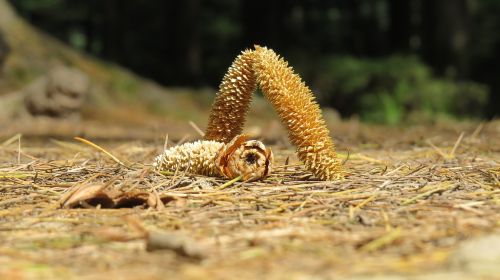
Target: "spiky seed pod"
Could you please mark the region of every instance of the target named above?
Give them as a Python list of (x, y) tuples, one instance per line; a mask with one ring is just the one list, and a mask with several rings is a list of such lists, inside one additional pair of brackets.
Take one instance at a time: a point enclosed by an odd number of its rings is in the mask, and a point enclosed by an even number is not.
[(257, 180), (265, 178), (270, 172), (272, 167), (272, 153), (270, 149), (265, 147), (260, 141), (252, 140), (248, 140), (247, 135), (238, 135), (230, 143), (226, 144), (215, 141), (206, 140), (187, 143), (167, 149), (160, 155), (155, 158), (153, 165), (155, 169), (174, 172), (177, 170), (197, 174), (209, 176), (219, 176), (231, 179), (241, 175), (244, 180)]
[(163, 153), (155, 158), (153, 165), (157, 170), (172, 171), (170, 172), (180, 171), (209, 176), (219, 176), (219, 172), (215, 160), (217, 157), (219, 151), (224, 147), (224, 143), (213, 141), (196, 141), (191, 143), (186, 143), (166, 149)]
[(241, 133), (253, 94), (256, 88), (256, 82), (254, 73), (252, 68), (254, 51), (246, 50), (237, 57), (222, 80), (221, 84), (213, 105), (204, 139), (220, 141), (226, 143), (230, 141), (237, 135)]
[(341, 164), (337, 158), (333, 141), (329, 135), (329, 131), (322, 117), (320, 109), (311, 91), (287, 63), (273, 51), (264, 47), (256, 46), (254, 68), (258, 83), (264, 94), (276, 110), (282, 122), (286, 126), (291, 143), (297, 147), (298, 157), (315, 176), (322, 180), (330, 180), (342, 178)]

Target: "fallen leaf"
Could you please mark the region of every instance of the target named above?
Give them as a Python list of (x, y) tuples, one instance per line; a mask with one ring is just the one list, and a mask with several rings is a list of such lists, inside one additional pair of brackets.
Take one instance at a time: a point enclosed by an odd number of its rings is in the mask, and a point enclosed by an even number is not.
[(149, 207), (158, 210), (162, 210), (165, 208), (165, 204), (177, 199), (169, 195), (161, 196), (156, 192), (149, 192), (136, 190), (126, 191), (121, 191), (118, 187), (111, 185), (109, 182), (105, 184), (81, 185), (76, 186), (60, 198), (59, 202), (60, 208), (76, 208), (80, 207), (85, 208), (122, 208), (145, 207)]
[(100, 198), (104, 198), (103, 189), (107, 187), (107, 185), (102, 184), (100, 185), (83, 185), (77, 186), (74, 190), (70, 191), (70, 195), (63, 197), (60, 201), (60, 203), (63, 208), (71, 208), (76, 206), (82, 201), (86, 201)]

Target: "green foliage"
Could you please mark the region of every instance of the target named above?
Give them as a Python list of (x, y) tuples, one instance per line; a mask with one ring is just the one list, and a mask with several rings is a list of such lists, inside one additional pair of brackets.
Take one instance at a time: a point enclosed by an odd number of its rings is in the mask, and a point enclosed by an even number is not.
[[(343, 116), (358, 115), (364, 120), (394, 124), (407, 121), (432, 120), (438, 117), (497, 117), (500, 83), (497, 77), (500, 63), (499, 0), (468, 1), (398, 1), (391, 0), (323, 1), (205, 0), (164, 1), (118, 0), (97, 1), (79, 0), (9, 0), (24, 17), (39, 28), (81, 50), (103, 59), (115, 62), (164, 85), (188, 87), (208, 86), (216, 87), (228, 66), (240, 50), (259, 44), (271, 47), (291, 61), (293, 66), (303, 64), (299, 71), (318, 94), (323, 105), (337, 108)], [(137, 90), (136, 86), (119, 77), (112, 87), (121, 93), (133, 95)], [(429, 67), (414, 56), (381, 56), (395, 53), (415, 54), (422, 58)], [(451, 76), (487, 84), (488, 88), (480, 84), (453, 80)], [(16, 78), (21, 81), (28, 79), (30, 75), (16, 72)], [(342, 57), (331, 56), (334, 52), (349, 55)], [(431, 71), (450, 78), (437, 78)], [(354, 58), (355, 54), (369, 59)]]
[[(358, 113), (363, 120), (367, 121), (392, 124), (411, 121), (432, 121), (439, 117), (465, 118), (470, 117), (481, 117), (483, 109), (487, 102), (489, 92), (486, 86), (472, 82), (463, 82), (433, 77), (430, 68), (413, 56), (394, 56), (376, 59), (360, 59), (348, 56), (341, 57), (331, 56), (318, 63), (320, 68), (314, 75), (313, 86), (318, 92), (320, 101), (325, 103), (334, 104), (344, 114)], [(353, 112), (343, 111), (344, 104)]]
[(134, 101), (138, 98), (139, 83), (136, 79), (132, 79), (130, 73), (124, 72), (120, 69), (110, 68), (110, 72), (112, 73), (112, 77), (110, 80), (110, 91), (119, 93), (118, 99), (119, 97), (125, 100)]

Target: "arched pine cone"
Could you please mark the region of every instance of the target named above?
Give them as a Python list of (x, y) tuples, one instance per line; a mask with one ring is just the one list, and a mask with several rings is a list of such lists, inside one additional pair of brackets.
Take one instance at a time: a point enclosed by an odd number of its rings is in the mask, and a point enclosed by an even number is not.
[(221, 83), (215, 100), (212, 106), (211, 113), (209, 117), (208, 126), (205, 133), (204, 139), (217, 141), (227, 143), (241, 133), (252, 98), (253, 93), (256, 88), (256, 82), (253, 70), (253, 61), (254, 51), (246, 50), (237, 57), (225, 75)]
[(282, 123), (287, 129), (290, 141), (297, 147), (297, 153), (299, 158), (305, 165), (319, 180), (335, 180), (343, 177), (341, 164), (336, 155), (335, 147), (321, 114), (321, 111), (311, 91), (287, 63), (272, 50), (264, 47), (255, 46), (255, 51), (244, 51), (233, 63), (224, 77), (214, 103), (205, 135), (205, 139), (219, 141), (226, 143), (236, 135), (241, 133), (256, 83), (260, 86), (265, 96), (277, 111)]
[(291, 143), (297, 147), (298, 157), (317, 178), (323, 180), (334, 180), (342, 177), (341, 164), (336, 155), (334, 144), (322, 116), (320, 108), (311, 91), (287, 63), (273, 51), (264, 47), (256, 46), (254, 65), (257, 81), (265, 96), (277, 111), (282, 123), (286, 127)]

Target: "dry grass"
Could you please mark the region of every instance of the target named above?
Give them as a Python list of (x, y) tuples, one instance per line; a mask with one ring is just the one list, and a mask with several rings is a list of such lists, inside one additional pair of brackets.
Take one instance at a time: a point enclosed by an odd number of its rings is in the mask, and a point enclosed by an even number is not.
[[(148, 164), (163, 146), (143, 140), (134, 142), (105, 141), (97, 144), (116, 158), (112, 158), (94, 147), (72, 140), (59, 141), (7, 138), (0, 141), (0, 278), (113, 278), (127, 279), (202, 278), (267, 278), (348, 277), (368, 275), (411, 274), (421, 275), (432, 272), (454, 271), (449, 265), (450, 257), (465, 239), (500, 233), (500, 161), (499, 126), (498, 122), (487, 124), (478, 131), (474, 125), (406, 129), (358, 127), (354, 135), (351, 127), (337, 129), (339, 151), (350, 149), (350, 153), (341, 154), (346, 160), (347, 177), (344, 181), (326, 182), (314, 181), (298, 162), (292, 150), (282, 145), (273, 146), (277, 166), (272, 176), (262, 182), (244, 183), (191, 175), (180, 171), (170, 175), (154, 173)], [(140, 190), (168, 198), (161, 208), (151, 209), (141, 206), (117, 209), (100, 209), (84, 204), (87, 209), (60, 209), (59, 199), (74, 186), (102, 184), (108, 183), (123, 191)], [(182, 242), (204, 251), (202, 260), (181, 255), (179, 250), (146, 250), (144, 234), (160, 231), (185, 237)]]

